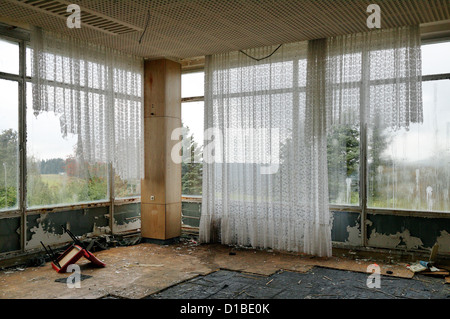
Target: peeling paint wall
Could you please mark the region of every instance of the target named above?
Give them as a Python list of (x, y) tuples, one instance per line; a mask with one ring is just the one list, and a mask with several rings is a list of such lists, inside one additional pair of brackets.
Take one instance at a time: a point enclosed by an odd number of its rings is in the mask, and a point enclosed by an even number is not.
[(31, 249), (41, 247), (40, 241), (47, 245), (57, 244), (61, 244), (72, 241), (70, 237), (62, 228), (61, 225), (65, 225), (74, 235), (81, 236), (94, 233), (100, 234), (99, 229), (110, 226), (108, 216), (109, 212), (108, 207), (99, 207), (77, 210), (28, 215), (27, 218), (27, 228), (26, 249)]
[(373, 247), (392, 248), (410, 250), (415, 249), (413, 250), (423, 249), (425, 248), (421, 239), (417, 237), (411, 236), (409, 230), (405, 230), (405, 231), (387, 235), (378, 233), (373, 229), (369, 237), (368, 241), (368, 245)]
[(113, 228), (115, 234), (134, 230), (140, 230), (141, 226), (140, 214), (140, 210), (141, 204), (139, 203), (130, 204), (115, 206), (114, 211), (114, 224)]
[[(416, 250), (429, 251), (436, 242), (440, 245), (439, 253), (450, 253), (450, 218), (411, 217), (407, 216), (380, 214), (369, 214), (367, 224), (368, 247), (407, 250)], [(362, 243), (361, 222), (361, 215), (357, 212), (332, 211), (332, 241), (338, 243), (342, 243), (348, 246), (361, 247)], [(183, 223), (190, 226), (198, 227), (198, 221), (185, 217), (200, 217), (201, 207), (200, 203), (183, 202)]]
[(441, 231), (439, 238), (438, 236), (437, 239), (437, 243), (439, 246), (441, 250), (445, 250), (449, 251), (450, 249), (450, 234), (445, 230)]
[(349, 246), (361, 246), (362, 241), (361, 236), (360, 217), (360, 213), (350, 212), (345, 212), (335, 211), (337, 212), (332, 212), (333, 218), (332, 237), (332, 241), (344, 243)]
[[(83, 209), (77, 209), (64, 211), (43, 213), (30, 213), (26, 217), (25, 251), (37, 248), (41, 249), (41, 241), (47, 245), (51, 245), (64, 244), (72, 241), (69, 235), (63, 231), (61, 225), (66, 226), (74, 235), (92, 237), (111, 233), (109, 217), (109, 207), (94, 207)], [(0, 218), (0, 254), (19, 251), (21, 250), (21, 238), (20, 234), (21, 222), (21, 217)], [(114, 232), (117, 233), (140, 229), (140, 203), (130, 203), (121, 205), (115, 206), (114, 217)], [(0, 255), (0, 260), (4, 258)]]
[[(376, 248), (429, 251), (435, 243), (439, 243), (439, 253), (450, 253), (450, 218), (415, 217), (383, 214), (369, 214), (367, 224), (368, 246)], [(96, 236), (111, 232), (109, 217), (109, 207), (91, 208), (41, 214), (31, 214), (26, 217), (27, 228), (26, 235), (26, 249), (41, 248), (40, 240), (49, 245), (66, 243), (71, 241), (70, 237), (62, 231), (61, 225), (65, 225), (69, 229), (77, 236)], [(347, 212), (337, 211), (332, 213), (332, 240), (350, 246), (360, 247), (362, 243), (361, 232), (361, 215), (357, 212)], [(140, 229), (141, 225), (140, 216), (140, 202), (114, 206), (114, 217), (113, 224), (115, 234)], [(20, 250), (20, 217), (0, 218), (0, 254)], [(185, 218), (188, 216), (200, 218), (201, 203), (182, 202), (183, 224), (198, 228), (199, 219)]]
[(372, 247), (385, 248), (393, 248), (408, 251), (412, 250), (429, 251), (435, 243), (439, 243), (439, 253), (450, 253), (450, 219), (444, 218), (438, 218), (403, 216), (375, 214), (370, 214), (368, 217), (367, 229), (368, 235), (368, 245)]

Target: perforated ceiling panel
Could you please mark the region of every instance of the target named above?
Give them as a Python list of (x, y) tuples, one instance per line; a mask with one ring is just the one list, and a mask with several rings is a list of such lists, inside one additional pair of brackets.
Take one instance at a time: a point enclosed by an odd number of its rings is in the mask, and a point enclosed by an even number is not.
[[(366, 0), (279, 0), (103, 0), (80, 0), (76, 1), (56, 0), (0, 0), (0, 21), (40, 26), (45, 29), (62, 33), (147, 58), (163, 58), (180, 59), (241, 49), (320, 38), (344, 34), (368, 31), (366, 20), (369, 15), (366, 11), (369, 4), (375, 3), (381, 6), (382, 28), (432, 22), (450, 19), (450, 0), (386, 0), (382, 1)], [(66, 25), (67, 5), (72, 3), (78, 4), (81, 8), (81, 29), (69, 29)], [(144, 33), (147, 22), (148, 26)]]

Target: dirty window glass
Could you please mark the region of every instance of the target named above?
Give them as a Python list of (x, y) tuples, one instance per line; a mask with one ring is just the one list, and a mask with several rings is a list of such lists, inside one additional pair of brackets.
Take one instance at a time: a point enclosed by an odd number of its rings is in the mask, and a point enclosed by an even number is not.
[(182, 84), (181, 88), (182, 92), (182, 98), (204, 96), (204, 72), (190, 72), (188, 73), (183, 73), (182, 76)]
[(375, 120), (369, 127), (368, 174), (368, 206), (380, 208), (419, 210), (426, 211), (450, 211), (449, 194), (450, 184), (450, 80), (423, 82), (424, 123), (413, 123), (408, 131), (404, 129), (394, 132), (385, 128), (381, 122)]
[(203, 166), (202, 162), (203, 142), (203, 116), (204, 102), (189, 102), (187, 103), (182, 103), (182, 114), (183, 136), (183, 142), (182, 181), (182, 195), (202, 195), (202, 170)]
[(0, 79), (0, 95), (2, 98), (0, 105), (0, 190), (0, 211), (14, 209), (18, 207), (18, 176), (19, 162), (18, 147), (19, 143), (18, 128), (18, 111), (19, 91), (18, 82)]
[[(384, 127), (383, 123), (374, 118), (368, 129), (368, 206), (378, 208), (418, 210), (425, 211), (450, 211), (450, 103), (450, 80), (443, 80), (427, 81), (422, 83), (423, 103), (423, 123), (412, 123), (409, 130), (402, 129), (394, 132)], [(424, 75), (440, 74), (450, 72), (450, 64), (447, 58), (450, 54), (450, 42), (422, 45), (422, 66)]]
[(328, 180), (329, 200), (330, 204), (341, 205), (359, 205), (359, 178), (360, 156), (360, 130), (358, 124), (348, 125), (335, 125), (328, 135), (327, 151), (328, 173)]
[(4, 39), (0, 39), (0, 72), (9, 73), (17, 75), (19, 74), (19, 45), (17, 42), (9, 41)]
[(61, 131), (59, 115), (52, 112), (43, 112), (35, 114), (32, 109), (32, 84), (27, 82), (27, 208), (45, 206), (71, 204), (94, 201), (106, 200), (108, 196), (108, 168), (106, 163), (87, 163), (80, 155), (78, 148), (78, 137), (72, 133), (63, 138)]

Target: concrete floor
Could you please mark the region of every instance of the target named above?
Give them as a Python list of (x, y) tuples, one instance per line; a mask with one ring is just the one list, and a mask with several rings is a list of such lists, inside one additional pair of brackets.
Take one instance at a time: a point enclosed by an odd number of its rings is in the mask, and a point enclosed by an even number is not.
[[(194, 241), (187, 239), (173, 245), (162, 245), (143, 243), (134, 246), (112, 248), (94, 253), (97, 257), (106, 263), (106, 268), (95, 268), (85, 258), (77, 262), (81, 269), (82, 279), (80, 288), (68, 288), (65, 280), (70, 274), (59, 274), (47, 263), (41, 267), (11, 268), (0, 270), (0, 299), (25, 299), (85, 298), (89, 299), (126, 298), (136, 299), (149, 298), (179, 298), (179, 294), (191, 298), (205, 297), (218, 298), (228, 292), (228, 298), (246, 289), (239, 280), (246, 276), (255, 281), (244, 282), (253, 288), (239, 295), (242, 298), (251, 296), (259, 298), (275, 298), (274, 292), (280, 298), (308, 298), (314, 295), (320, 296), (320, 291), (308, 290), (299, 290), (297, 294), (289, 295), (290, 290), (308, 287), (297, 284), (299, 280), (312, 283), (321, 281), (323, 289), (336, 289), (328, 295), (339, 296), (339, 288), (342, 292), (349, 287), (334, 286), (343, 278), (350, 283), (353, 277), (363, 282), (367, 276), (367, 266), (376, 262), (380, 266), (383, 282), (387, 283), (392, 279), (392, 287), (400, 283), (399, 278), (408, 281), (412, 289), (423, 292), (421, 297), (426, 298), (436, 297), (448, 298), (450, 285), (443, 285), (444, 278), (421, 279), (406, 268), (406, 263), (386, 263), (368, 258), (360, 259), (351, 254), (326, 258), (319, 258), (306, 255), (275, 252), (269, 250), (239, 249), (217, 244), (199, 245)], [(228, 289), (213, 297), (212, 293), (186, 294), (183, 290), (186, 286), (215, 280), (210, 279), (224, 274), (229, 279)], [(401, 296), (402, 292), (395, 290), (384, 293), (366, 291), (366, 286), (361, 284), (362, 288), (353, 288), (354, 292), (368, 298)], [(293, 288), (285, 291), (271, 291), (284, 280), (292, 282)], [(340, 273), (321, 274), (326, 269), (344, 270), (345, 276)], [(210, 292), (227, 285), (222, 281), (217, 281), (217, 285), (210, 287)], [(403, 294), (408, 297), (418, 297), (413, 292), (404, 290)], [(414, 286), (428, 281), (431, 286)], [(354, 297), (351, 293), (340, 294), (341, 298), (347, 295)], [(268, 291), (266, 295), (255, 292)], [(409, 285), (402, 285), (403, 289)]]

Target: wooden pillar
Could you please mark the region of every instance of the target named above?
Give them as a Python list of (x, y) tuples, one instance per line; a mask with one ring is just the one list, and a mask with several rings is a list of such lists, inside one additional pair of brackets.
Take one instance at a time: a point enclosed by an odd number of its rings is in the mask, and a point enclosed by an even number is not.
[(161, 59), (162, 60), (145, 61), (144, 70), (144, 132), (145, 176), (141, 183), (141, 234), (143, 238), (156, 241), (165, 241), (181, 236), (181, 164), (176, 164), (171, 157), (172, 148), (179, 141), (171, 140), (171, 134), (174, 129), (181, 127), (181, 64), (169, 60)]

